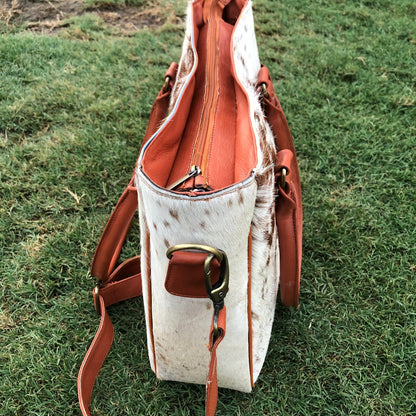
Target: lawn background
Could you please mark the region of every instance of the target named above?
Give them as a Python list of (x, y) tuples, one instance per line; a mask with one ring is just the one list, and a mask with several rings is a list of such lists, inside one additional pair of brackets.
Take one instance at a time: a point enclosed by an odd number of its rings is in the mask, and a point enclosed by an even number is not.
[[(375, 1), (295, 0), (289, 2), (256, 0), (253, 5), (261, 60), (269, 67), (295, 141), (301, 172), (304, 203), (304, 252), (300, 307), (296, 310), (277, 306), (272, 338), (265, 365), (252, 395), (220, 389), (218, 415), (416, 415), (416, 293), (415, 284), (416, 262), (416, 3), (408, 0)], [(95, 283), (88, 271), (97, 241), (117, 199), (130, 178), (152, 104), (170, 62), (179, 58), (183, 33), (184, 3), (160, 0), (156, 2), (134, 1), (127, 6), (152, 12), (158, 23), (126, 30), (108, 24), (96, 11), (127, 7), (122, 1), (104, 2), (88, 0), (85, 14), (61, 19), (57, 28), (19, 21), (19, 4), (2, 1), (0, 29), (0, 330), (0, 415), (79, 415), (76, 387), (77, 370), (98, 326), (98, 318), (92, 306), (91, 290)], [(115, 343), (96, 384), (92, 408), (94, 415), (203, 415), (204, 386), (156, 381), (148, 363), (141, 299), (114, 306), (110, 311), (115, 327)], [(139, 236), (133, 233), (124, 251), (124, 258), (138, 253)]]

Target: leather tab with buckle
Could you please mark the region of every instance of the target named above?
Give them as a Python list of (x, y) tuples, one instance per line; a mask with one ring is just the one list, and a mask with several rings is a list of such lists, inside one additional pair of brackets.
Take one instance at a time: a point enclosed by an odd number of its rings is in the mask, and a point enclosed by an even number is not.
[[(213, 334), (214, 338), (218, 337), (220, 333), (218, 326), (218, 320), (219, 312), (224, 306), (224, 299), (227, 293), (229, 284), (229, 265), (226, 253), (222, 250), (205, 245), (195, 244), (181, 244), (170, 247), (166, 254), (170, 260), (176, 251), (195, 251), (208, 253), (204, 263), (204, 277), (206, 290), (209, 298), (212, 300), (214, 308), (213, 325)], [(213, 285), (211, 277), (211, 264), (216, 259), (220, 265), (220, 271), (218, 280)]]

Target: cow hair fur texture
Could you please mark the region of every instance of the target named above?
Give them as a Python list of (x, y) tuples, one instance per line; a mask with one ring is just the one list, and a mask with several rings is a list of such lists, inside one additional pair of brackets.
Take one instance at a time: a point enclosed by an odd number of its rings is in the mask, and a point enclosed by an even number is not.
[[(163, 285), (168, 265), (165, 253), (169, 246), (186, 242), (204, 244), (222, 248), (228, 255), (230, 266), (230, 287), (225, 302), (227, 309), (227, 334), (218, 349), (218, 386), (249, 392), (262, 367), (270, 339), (279, 279), (279, 253), (275, 220), (275, 183), (274, 168), (276, 153), (273, 134), (263, 112), (257, 86), (257, 77), (261, 66), (255, 37), (251, 1), (248, 1), (236, 22), (232, 38), (232, 57), (238, 82), (244, 89), (248, 97), (251, 122), (257, 145), (257, 165), (250, 178), (214, 194), (210, 197), (190, 197), (176, 194), (158, 187), (142, 172), (139, 165), (136, 171), (136, 182), (139, 192), (140, 225), (142, 232), (142, 252), (150, 254), (142, 257), (143, 291), (147, 327), (149, 356), (152, 368), (160, 379), (190, 382), (204, 384), (208, 368), (209, 353), (206, 347), (208, 331), (212, 317), (212, 303), (206, 299), (179, 299), (167, 293)], [(185, 37), (176, 79), (171, 95), (168, 119), (175, 112), (178, 101), (194, 70), (196, 59), (196, 49), (192, 33), (193, 21), (191, 1), (188, 5)], [(248, 281), (248, 237), (251, 233), (252, 242), (251, 271), (251, 306), (247, 293)], [(182, 322), (184, 316), (192, 318), (188, 330), (174, 328), (178, 321)], [(252, 357), (248, 343), (250, 324), (252, 337)]]

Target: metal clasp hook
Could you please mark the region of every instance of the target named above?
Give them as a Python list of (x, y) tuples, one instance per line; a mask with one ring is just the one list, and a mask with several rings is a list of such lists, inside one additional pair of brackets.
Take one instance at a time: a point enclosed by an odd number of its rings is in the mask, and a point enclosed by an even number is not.
[[(204, 273), (205, 285), (209, 298), (212, 300), (214, 308), (213, 331), (215, 339), (219, 335), (218, 322), (219, 311), (224, 307), (224, 299), (227, 293), (229, 284), (229, 265), (226, 253), (222, 250), (205, 245), (195, 244), (181, 244), (170, 247), (167, 251), (166, 254), (169, 259), (172, 257), (173, 253), (177, 251), (188, 250), (202, 251), (208, 253), (204, 263)], [(211, 264), (214, 258), (216, 258), (220, 264), (220, 275), (218, 280), (213, 286), (211, 280)]]
[[(224, 299), (228, 290), (229, 280), (229, 270), (228, 259), (226, 255), (222, 250), (218, 250), (220, 257), (213, 254), (209, 254), (205, 260), (204, 264), (204, 268), (205, 284), (208, 295), (214, 304), (218, 304), (222, 307), (224, 303)], [(220, 275), (218, 280), (213, 286), (211, 280), (211, 263), (215, 257), (220, 263)]]

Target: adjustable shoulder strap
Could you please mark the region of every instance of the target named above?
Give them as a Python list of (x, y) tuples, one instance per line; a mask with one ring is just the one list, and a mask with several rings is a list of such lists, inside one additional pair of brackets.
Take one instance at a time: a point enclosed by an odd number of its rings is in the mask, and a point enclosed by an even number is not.
[(280, 261), (280, 295), (283, 304), (287, 306), (298, 306), (299, 300), (300, 279), (302, 252), (302, 223), (303, 219), (301, 189), (299, 170), (294, 145), (285, 116), (275, 93), (269, 72), (266, 66), (262, 66), (258, 78), (258, 85), (263, 91), (263, 103), (266, 115), (274, 134), (277, 153), (277, 158), (275, 167), (278, 196), (276, 200), (276, 221), (279, 239)]
[(97, 247), (94, 255), (91, 267), (91, 275), (99, 279), (99, 281), (104, 283), (108, 282), (111, 274), (117, 262), (131, 223), (137, 210), (138, 205), (137, 198), (137, 191), (133, 184), (133, 177), (129, 184), (125, 189), (107, 223)]
[(132, 220), (137, 210), (137, 193), (132, 180), (124, 191), (108, 221), (97, 247), (92, 264), (91, 273), (99, 279), (100, 283), (93, 291), (94, 303), (95, 308), (101, 316), (100, 324), (92, 343), (85, 356), (78, 375), (78, 394), (80, 406), (83, 416), (91, 416), (89, 406), (95, 381), (106, 357), (111, 348), (114, 336), (113, 327), (106, 308), (112, 304), (138, 296), (142, 294), (140, 266), (140, 256), (134, 257), (124, 262), (113, 271), (118, 258)]
[[(138, 208), (137, 191), (134, 185), (134, 173), (132, 178), (122, 194), (104, 230), (95, 252), (91, 268), (91, 272), (92, 276), (97, 277), (100, 282), (107, 283), (111, 281), (110, 276), (117, 262), (132, 220)], [(172, 63), (165, 75), (165, 84), (159, 92), (153, 104), (149, 118), (148, 126), (142, 142), (142, 146), (147, 142), (157, 129), (161, 121), (165, 116), (167, 112), (169, 103), (170, 93), (176, 74), (178, 66), (176, 63)]]
[[(106, 308), (112, 304), (138, 296), (142, 294), (140, 267), (140, 255), (128, 260), (120, 265), (109, 278), (112, 282), (100, 289), (98, 287), (93, 291), (94, 299), (94, 303), (97, 311), (101, 316), (99, 327), (90, 347), (87, 352), (82, 363), (78, 376), (78, 396), (80, 406), (83, 416), (91, 416), (89, 407), (95, 381), (106, 357), (112, 346), (114, 334), (113, 327)], [(132, 270), (135, 270), (135, 274), (132, 274)]]
[[(94, 307), (101, 316), (99, 327), (95, 336), (83, 360), (78, 376), (78, 396), (80, 406), (83, 416), (91, 416), (90, 405), (94, 384), (105, 359), (111, 348), (114, 336), (114, 329), (107, 311), (107, 306), (142, 295), (141, 272), (140, 256), (133, 257), (125, 261), (110, 274), (106, 274), (104, 270), (111, 270), (113, 264), (117, 261), (119, 253), (126, 237), (131, 221), (137, 208), (137, 201), (136, 190), (130, 183), (123, 193), (105, 228), (96, 250), (91, 270), (98, 274), (101, 284), (93, 290)], [(225, 334), (225, 306), (220, 312), (217, 324), (219, 335), (214, 335), (213, 327), (214, 315), (212, 321), (209, 339), (209, 349), (211, 356), (206, 388), (206, 416), (214, 416), (218, 398), (217, 369), (216, 351)]]
[[(82, 416), (91, 416), (89, 407), (95, 381), (106, 357), (112, 346), (114, 335), (113, 327), (107, 311), (107, 306), (142, 295), (140, 255), (125, 261), (119, 266), (115, 267), (132, 221), (138, 207), (137, 189), (132, 178), (119, 200), (107, 223), (95, 252), (91, 268), (91, 274), (99, 279), (100, 284), (93, 290), (94, 307), (101, 316), (98, 330), (83, 360), (78, 376), (78, 395)], [(225, 307), (219, 314), (217, 325), (219, 335), (214, 335), (212, 324), (209, 339), (209, 350), (211, 354), (211, 358), (206, 388), (207, 392), (206, 401), (206, 416), (214, 416), (217, 403), (217, 393), (216, 350), (225, 334)], [(168, 106), (170, 93), (177, 70), (177, 63), (172, 63), (165, 76), (165, 85), (159, 93), (153, 105), (149, 119), (148, 127), (142, 143), (147, 141), (157, 129), (161, 120), (166, 114)]]

